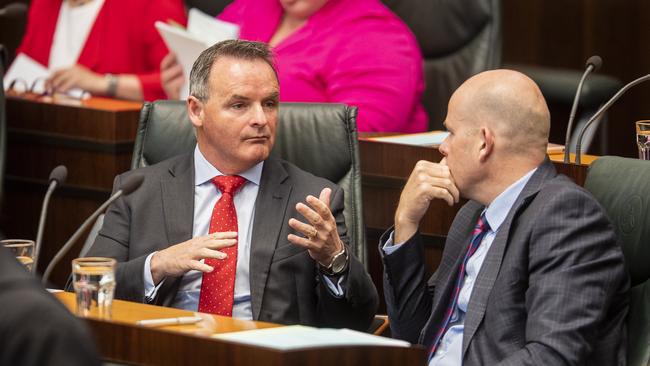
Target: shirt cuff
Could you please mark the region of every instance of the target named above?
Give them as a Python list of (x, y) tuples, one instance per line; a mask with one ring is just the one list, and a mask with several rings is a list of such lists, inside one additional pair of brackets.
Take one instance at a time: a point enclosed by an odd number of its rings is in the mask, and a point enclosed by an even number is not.
[(382, 249), (386, 255), (390, 255), (400, 249), (404, 243), (402, 243), (394, 244), (394, 231), (391, 231), (389, 238), (386, 241), (382, 248)]
[(152, 276), (151, 272), (150, 263), (152, 257), (156, 252), (149, 254), (145, 260), (143, 278), (144, 276), (144, 291), (145, 301), (148, 303), (152, 302), (156, 295), (158, 290), (162, 285), (166, 279), (161, 280), (158, 285), (154, 285)]
[(337, 298), (342, 298), (345, 294), (345, 292), (342, 287), (342, 284), (345, 279), (345, 275), (341, 275), (338, 279), (337, 283), (335, 284), (330, 277), (326, 275), (322, 275), (327, 286), (327, 287), (331, 294)]

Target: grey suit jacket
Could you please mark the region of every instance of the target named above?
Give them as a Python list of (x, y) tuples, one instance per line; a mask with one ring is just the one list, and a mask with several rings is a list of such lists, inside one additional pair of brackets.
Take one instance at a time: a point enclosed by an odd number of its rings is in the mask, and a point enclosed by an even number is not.
[[(293, 231), (287, 224), (290, 217), (303, 219), (294, 206), (309, 194), (317, 196), (324, 187), (332, 187), (331, 209), (336, 219), (340, 236), (346, 244), (348, 240), (343, 214), (343, 190), (330, 182), (307, 173), (287, 162), (270, 158), (264, 164), (255, 210), (254, 225), (251, 242), (250, 275), (251, 300), (253, 319), (286, 324), (301, 324), (334, 327), (348, 327), (366, 330), (376, 310), (378, 299), (376, 289), (362, 264), (350, 253), (349, 267), (344, 284), (345, 296), (341, 298), (334, 297), (324, 283), (315, 261), (311, 259), (307, 251), (288, 242), (287, 235)], [(116, 297), (144, 303), (144, 285), (143, 270), (146, 257), (153, 252), (191, 239), (193, 228), (194, 182), (194, 166), (192, 154), (185, 154), (152, 166), (125, 173), (116, 178), (114, 190), (119, 188), (122, 179), (135, 172), (146, 176), (143, 185), (130, 195), (119, 199), (108, 209), (103, 226), (88, 256), (107, 256), (118, 260)], [(166, 280), (153, 302), (168, 307), (176, 295), (180, 281), (180, 277)]]
[[(621, 365), (625, 363), (625, 319), (628, 307), (627, 293), (629, 282), (624, 266), (623, 256), (612, 227), (600, 206), (591, 195), (565, 177), (557, 174), (551, 162), (546, 160), (531, 177), (499, 229), (481, 268), (470, 298), (464, 324), (463, 345), (463, 365)], [(460, 264), (469, 244), (472, 230), (484, 206), (471, 200), (459, 211), (449, 231), (440, 266), (427, 282), (423, 260), (423, 251), (418, 233), (391, 256), (382, 254), (385, 267), (384, 289), (393, 336), (430, 347), (438, 330), (449, 301)], [(385, 244), (387, 232), (381, 242)]]

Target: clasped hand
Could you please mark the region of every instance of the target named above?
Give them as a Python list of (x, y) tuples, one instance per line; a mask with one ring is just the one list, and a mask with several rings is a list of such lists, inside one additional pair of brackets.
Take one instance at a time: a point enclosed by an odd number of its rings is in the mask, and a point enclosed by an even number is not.
[(429, 207), (432, 199), (444, 199), (450, 207), (459, 201), (460, 194), (449, 168), (446, 164), (446, 158), (443, 158), (439, 163), (435, 163), (422, 160), (417, 162), (401, 194), (395, 218), (394, 243), (402, 243), (409, 239), (417, 230), (419, 223)]
[(330, 264), (334, 256), (342, 250), (344, 246), (338, 234), (336, 221), (330, 209), (330, 200), (332, 192), (331, 188), (326, 188), (321, 191), (319, 198), (310, 195), (305, 198), (308, 205), (299, 202), (296, 206), (296, 210), (306, 219), (307, 223), (291, 218), (288, 223), (291, 228), (304, 235), (304, 237), (293, 234), (288, 234), (288, 240), (293, 244), (306, 249), (311, 257), (322, 265), (327, 266)]

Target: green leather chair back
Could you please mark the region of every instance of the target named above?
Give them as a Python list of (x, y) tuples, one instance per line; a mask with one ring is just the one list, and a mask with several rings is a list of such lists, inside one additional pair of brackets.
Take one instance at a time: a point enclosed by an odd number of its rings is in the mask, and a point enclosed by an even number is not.
[(607, 156), (597, 160), (590, 166), (584, 188), (590, 191), (605, 209), (614, 226), (622, 246), (631, 280), (630, 303), (627, 325), (628, 329), (627, 356), (627, 366), (650, 366), (650, 161)]
[[(339, 104), (281, 103), (280, 112), (273, 155), (286, 160), (313, 174), (327, 179), (341, 186), (345, 192), (345, 207), (344, 214), (350, 237), (350, 244), (357, 257), (367, 266), (361, 190), (361, 181), (356, 124), (357, 108)], [(192, 150), (196, 142), (194, 130), (187, 115), (185, 101), (157, 101), (152, 103), (145, 103), (141, 113), (132, 161), (132, 169), (147, 166)]]

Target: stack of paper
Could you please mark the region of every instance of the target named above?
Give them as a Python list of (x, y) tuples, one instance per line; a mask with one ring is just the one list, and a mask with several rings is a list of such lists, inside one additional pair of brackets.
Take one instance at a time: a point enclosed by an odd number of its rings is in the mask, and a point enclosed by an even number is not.
[(348, 329), (335, 329), (317, 328), (297, 325), (291, 326), (227, 333), (218, 334), (213, 336), (214, 338), (246, 344), (282, 350), (288, 350), (319, 347), (346, 346), (376, 346), (409, 347), (411, 344), (405, 341), (376, 336)]
[(191, 9), (189, 12), (187, 29), (172, 25), (167, 24), (159, 21), (154, 24), (163, 39), (169, 50), (174, 53), (183, 69), (185, 81), (180, 94), (180, 99), (186, 99), (189, 94), (189, 76), (193, 63), (203, 50), (218, 42), (229, 39), (237, 39), (239, 35), (239, 26), (227, 22), (221, 21), (202, 12), (196, 9)]

